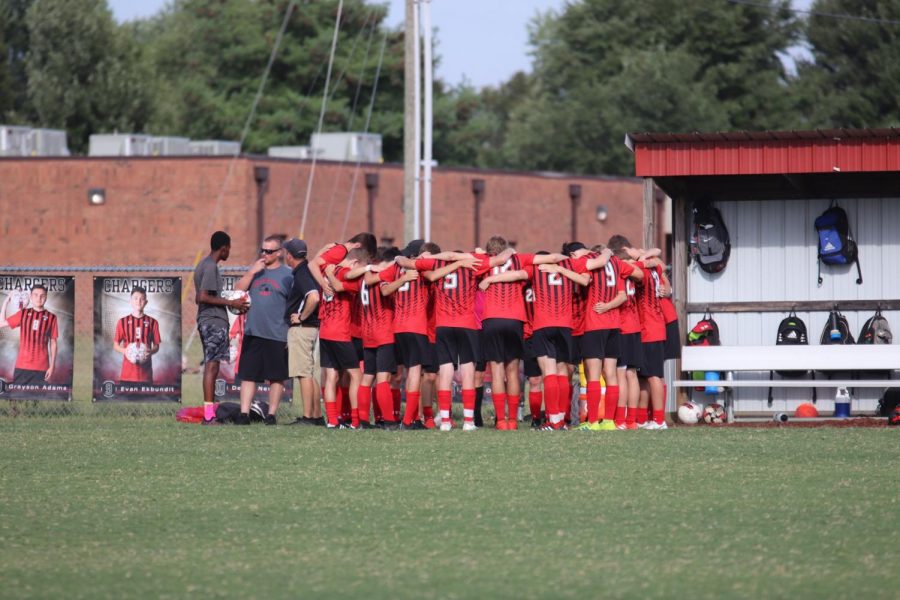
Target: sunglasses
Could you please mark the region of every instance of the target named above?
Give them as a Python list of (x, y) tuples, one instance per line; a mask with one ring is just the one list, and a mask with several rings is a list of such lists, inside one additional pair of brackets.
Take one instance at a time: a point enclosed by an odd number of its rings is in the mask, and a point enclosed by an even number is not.
[(260, 248), (260, 253), (268, 255), (270, 255), (280, 251), (282, 249), (272, 249)]

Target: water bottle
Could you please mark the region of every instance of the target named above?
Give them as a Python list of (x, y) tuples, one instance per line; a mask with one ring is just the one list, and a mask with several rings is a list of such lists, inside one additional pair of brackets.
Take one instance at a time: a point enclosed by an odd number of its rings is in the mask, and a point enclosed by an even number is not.
[(773, 417), (773, 421), (783, 423), (787, 422), (789, 418), (787, 414), (785, 413), (776, 413)]
[(832, 324), (831, 322), (832, 327), (829, 334), (832, 341), (839, 341), (841, 338), (841, 334), (838, 328), (837, 322), (836, 318), (832, 318)]

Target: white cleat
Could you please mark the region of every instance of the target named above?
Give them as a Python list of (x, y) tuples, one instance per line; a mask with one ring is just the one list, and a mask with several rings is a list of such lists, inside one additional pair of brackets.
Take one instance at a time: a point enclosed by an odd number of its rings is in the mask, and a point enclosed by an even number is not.
[(452, 422), (448, 420), (444, 420), (446, 421), (442, 421), (439, 427), (441, 432), (442, 431), (451, 431), (452, 429)]
[(474, 431), (478, 429), (476, 425), (472, 422), (464, 422), (462, 427), (462, 431)]
[(667, 423), (658, 423), (654, 421), (649, 421), (645, 429), (650, 430), (664, 430), (668, 429)]

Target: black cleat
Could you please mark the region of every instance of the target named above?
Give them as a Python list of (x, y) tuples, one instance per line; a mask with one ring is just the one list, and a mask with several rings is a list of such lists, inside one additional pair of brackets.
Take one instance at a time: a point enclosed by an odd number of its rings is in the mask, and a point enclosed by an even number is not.
[(388, 430), (393, 430), (391, 431), (399, 430), (400, 426), (400, 423), (393, 421), (384, 421), (381, 429)]
[(401, 423), (399, 429), (405, 431), (409, 431), (426, 430), (426, 428), (422, 421), (417, 420), (408, 425), (404, 425), (406, 424)]
[(250, 425), (250, 419), (249, 414), (245, 413), (240, 413), (239, 415), (235, 416), (233, 421), (234, 425)]
[(539, 417), (533, 417), (531, 423), (531, 428), (537, 430), (541, 429), (541, 428), (543, 424), (543, 420)]
[(277, 423), (276, 416), (274, 415), (267, 415), (263, 421), (264, 425), (271, 426), (275, 426)]
[(360, 421), (360, 423), (358, 429), (364, 430), (368, 430), (377, 429), (379, 428), (366, 421)]

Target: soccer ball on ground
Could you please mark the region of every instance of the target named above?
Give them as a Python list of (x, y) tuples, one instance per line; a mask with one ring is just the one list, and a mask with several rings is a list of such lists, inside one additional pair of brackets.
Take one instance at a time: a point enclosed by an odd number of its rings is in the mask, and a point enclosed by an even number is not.
[[(250, 301), (250, 297), (247, 291), (239, 290), (235, 290), (231, 291), (226, 291), (222, 293), (222, 297), (226, 300), (233, 300), (246, 298), (248, 305)], [(229, 312), (236, 315), (240, 315), (241, 311), (229, 305), (227, 308)]]
[(703, 410), (701, 406), (692, 402), (686, 402), (678, 408), (677, 415), (680, 422), (684, 424), (692, 425), (697, 423), (701, 417)]
[(726, 413), (724, 407), (717, 403), (710, 403), (703, 409), (703, 421), (708, 424), (715, 424), (724, 423), (726, 420)]

